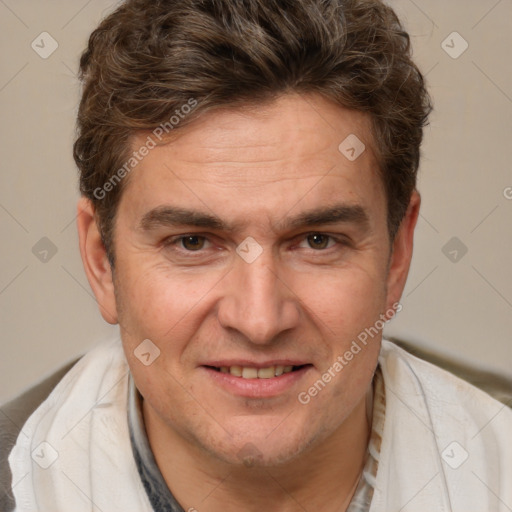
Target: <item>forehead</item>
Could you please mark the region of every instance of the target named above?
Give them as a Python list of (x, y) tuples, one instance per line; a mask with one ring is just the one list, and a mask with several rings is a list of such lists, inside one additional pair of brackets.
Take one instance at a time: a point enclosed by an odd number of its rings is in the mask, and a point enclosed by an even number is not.
[[(257, 105), (246, 105), (238, 107), (220, 107), (203, 114), (192, 123), (181, 127), (177, 124), (175, 129), (169, 132), (166, 138), (174, 153), (189, 161), (196, 159), (205, 163), (218, 161), (225, 155), (237, 157), (236, 164), (263, 161), (259, 150), (264, 148), (266, 157), (275, 156), (280, 159), (285, 154), (287, 160), (291, 161), (314, 156), (320, 158), (329, 153), (338, 156), (338, 145), (349, 135), (356, 136), (364, 143), (369, 154), (374, 157), (373, 143), (369, 115), (356, 111), (343, 108), (318, 95), (300, 95), (295, 93), (284, 95), (273, 101)], [(132, 142), (132, 150), (144, 143), (146, 133), (136, 134)]]
[[(368, 208), (379, 209), (385, 202), (383, 190), (374, 153), (369, 118), (362, 113), (342, 108), (320, 97), (293, 94), (281, 97), (272, 103), (244, 108), (218, 109), (203, 115), (190, 124), (176, 130), (166, 144), (155, 147), (142, 159), (125, 184), (122, 202), (129, 202), (132, 215), (141, 215), (150, 208), (171, 203), (175, 206), (195, 206), (203, 211), (210, 210), (220, 217), (222, 212), (231, 217), (244, 214), (261, 215), (260, 219), (271, 218), (273, 213), (280, 217), (297, 214), (300, 210), (317, 207), (322, 204), (344, 202), (362, 204)], [(131, 144), (134, 151), (147, 139), (148, 133), (136, 135)]]

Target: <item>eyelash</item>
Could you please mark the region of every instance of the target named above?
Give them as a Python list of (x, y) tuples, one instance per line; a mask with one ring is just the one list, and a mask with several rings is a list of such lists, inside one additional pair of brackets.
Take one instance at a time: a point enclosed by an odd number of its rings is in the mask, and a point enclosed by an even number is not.
[[(309, 246), (309, 250), (315, 253), (327, 253), (336, 248), (336, 246), (342, 247), (346, 247), (350, 245), (349, 241), (345, 238), (341, 237), (337, 237), (323, 232), (311, 232), (301, 235), (301, 242), (309, 237), (313, 235), (319, 235), (328, 237), (329, 241), (333, 241), (335, 244), (323, 249), (314, 249)], [(210, 243), (208, 236), (198, 233), (192, 233), (171, 237), (163, 241), (163, 247), (177, 246), (182, 241), (188, 237), (196, 237), (203, 238)], [(204, 256), (204, 249), (200, 249), (196, 251), (186, 249), (180, 246), (177, 250), (186, 254), (190, 257), (195, 257)], [(193, 256), (195, 252), (198, 256)]]

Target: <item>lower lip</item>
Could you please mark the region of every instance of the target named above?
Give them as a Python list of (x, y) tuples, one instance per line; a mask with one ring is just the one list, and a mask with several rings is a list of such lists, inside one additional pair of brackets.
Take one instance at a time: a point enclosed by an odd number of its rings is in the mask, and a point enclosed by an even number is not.
[(201, 367), (214, 382), (230, 393), (243, 397), (252, 398), (267, 398), (276, 396), (288, 391), (299, 382), (312, 367), (310, 364), (297, 370), (276, 377), (265, 379), (253, 378), (255, 379), (248, 379), (234, 376), (228, 373), (223, 373), (201, 365)]

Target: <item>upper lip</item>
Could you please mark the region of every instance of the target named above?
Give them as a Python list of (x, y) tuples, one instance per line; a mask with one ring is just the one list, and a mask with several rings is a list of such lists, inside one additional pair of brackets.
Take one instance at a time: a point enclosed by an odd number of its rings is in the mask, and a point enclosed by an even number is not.
[(229, 360), (216, 360), (203, 363), (199, 366), (226, 367), (236, 366), (257, 368), (257, 369), (270, 367), (271, 366), (300, 366), (310, 364), (307, 361), (295, 359), (278, 359), (258, 362), (245, 359), (231, 359)]

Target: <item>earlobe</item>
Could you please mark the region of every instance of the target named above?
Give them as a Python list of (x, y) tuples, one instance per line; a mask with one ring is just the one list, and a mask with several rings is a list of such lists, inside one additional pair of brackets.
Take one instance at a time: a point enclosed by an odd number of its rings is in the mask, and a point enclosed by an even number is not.
[(409, 271), (413, 250), (414, 232), (418, 217), (421, 202), (421, 198), (418, 192), (414, 189), (406, 212), (393, 242), (392, 251), (389, 266), (387, 284), (387, 307), (389, 308), (400, 300), (404, 289)]
[(82, 197), (79, 201), (77, 207), (77, 226), (79, 238), (80, 251), (84, 269), (104, 320), (111, 324), (116, 324), (118, 321), (114, 290), (112, 271), (102, 239), (96, 222), (94, 207), (89, 199)]

